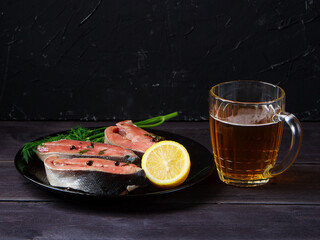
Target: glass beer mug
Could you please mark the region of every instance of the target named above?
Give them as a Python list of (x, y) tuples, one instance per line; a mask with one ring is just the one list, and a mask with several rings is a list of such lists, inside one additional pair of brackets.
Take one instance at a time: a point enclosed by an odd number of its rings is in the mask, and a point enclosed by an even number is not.
[[(213, 150), (215, 162), (219, 177), (222, 181), (228, 184), (245, 187), (258, 186), (267, 183), (271, 177), (281, 174), (291, 166), (295, 160), (299, 152), (302, 140), (302, 129), (300, 123), (296, 117), (289, 113), (285, 112), (285, 92), (279, 87), (265, 82), (244, 80), (221, 83), (211, 88), (209, 96), (210, 130)], [(276, 164), (276, 160), (281, 141), (284, 122), (289, 125), (292, 133), (291, 145), (287, 154), (281, 162)]]

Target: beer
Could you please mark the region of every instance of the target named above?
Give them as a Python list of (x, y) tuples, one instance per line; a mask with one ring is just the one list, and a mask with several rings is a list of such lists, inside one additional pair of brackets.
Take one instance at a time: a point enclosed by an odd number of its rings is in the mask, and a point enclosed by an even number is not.
[(241, 185), (242, 180), (245, 187), (251, 182), (252, 186), (267, 182), (268, 180), (263, 175), (266, 169), (274, 166), (277, 156), (281, 140), (283, 128), (283, 121), (258, 124), (245, 124), (240, 120), (234, 119), (230, 122), (220, 120), (210, 115), (210, 124), (211, 138), (217, 171), (221, 180), (227, 183), (239, 186)]
[[(262, 185), (268, 182), (270, 178), (279, 175), (288, 169), (295, 160), (300, 149), (302, 138), (302, 129), (299, 120), (293, 115), (285, 111), (285, 93), (282, 88), (272, 84), (253, 80), (240, 80), (220, 83), (212, 87), (209, 92), (209, 106), (211, 138), (217, 171), (222, 182), (236, 186), (249, 187)], [(286, 156), (275, 165), (276, 160), (281, 141), (284, 123), (289, 125), (292, 135), (290, 148)]]

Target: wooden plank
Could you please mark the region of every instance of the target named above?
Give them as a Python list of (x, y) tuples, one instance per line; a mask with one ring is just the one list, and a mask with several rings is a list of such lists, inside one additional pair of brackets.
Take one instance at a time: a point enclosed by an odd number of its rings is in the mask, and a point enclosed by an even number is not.
[[(155, 197), (150, 199), (155, 202), (198, 203), (235, 203), (243, 204), (247, 203), (270, 204), (320, 204), (320, 165), (299, 165), (295, 164), (287, 172), (273, 179), (265, 186), (254, 188), (241, 188), (229, 186), (220, 181), (215, 171), (209, 178), (190, 188), (178, 192)], [(15, 169), (12, 162), (0, 162), (0, 201), (63, 201), (65, 199), (59, 195), (51, 193), (22, 177)]]
[(320, 232), (320, 218), (316, 217), (320, 212), (320, 206), (282, 205), (267, 206), (263, 205), (246, 205), (192, 204), (181, 204), (177, 203), (156, 205), (152, 202), (131, 204), (119, 203), (96, 205), (68, 203), (23, 203), (1, 202), (0, 207), (0, 233), (1, 239), (120, 239), (318, 239)]
[[(240, 204), (252, 203), (253, 204), (320, 204), (320, 166), (316, 165), (302, 165), (294, 164), (288, 171), (274, 178), (270, 179), (270, 182), (263, 186), (251, 188), (241, 188), (235, 187), (221, 183), (216, 173), (215, 173), (202, 183), (195, 187), (197, 190), (197, 199), (203, 199), (203, 202), (210, 202)], [(192, 195), (192, 189), (189, 194)]]
[[(74, 126), (81, 124), (85, 127), (102, 126), (108, 126), (114, 124), (114, 122), (70, 122), (64, 121), (60, 122), (56, 121), (46, 121), (42, 122), (36, 121), (24, 121), (20, 122), (8, 121), (0, 122), (0, 132), (1, 136), (0, 141), (1, 150), (0, 155), (0, 161), (12, 161), (16, 153), (23, 145), (25, 143), (46, 135), (69, 129)], [(163, 130), (188, 137), (193, 139), (201, 144), (211, 151), (211, 146), (208, 122), (167, 122), (155, 129)], [(307, 123), (302, 123), (304, 136), (301, 150), (296, 163), (310, 163), (319, 164), (320, 160), (319, 148), (320, 144), (320, 123), (305, 122)], [(289, 146), (291, 136), (288, 128), (285, 128), (283, 139), (283, 143), (278, 157), (281, 158), (286, 152)]]

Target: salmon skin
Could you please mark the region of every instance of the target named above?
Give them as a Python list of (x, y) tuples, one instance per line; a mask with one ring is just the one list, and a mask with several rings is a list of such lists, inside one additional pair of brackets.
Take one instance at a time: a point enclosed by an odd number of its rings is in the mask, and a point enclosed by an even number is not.
[(132, 120), (126, 120), (118, 123), (114, 126), (107, 127), (105, 131), (105, 138), (104, 142), (110, 144), (122, 147), (134, 151), (140, 158), (147, 149), (157, 142), (159, 142), (162, 138), (146, 131), (140, 128), (133, 124)]
[(62, 158), (70, 158), (79, 157), (88, 158), (92, 157), (119, 161), (132, 163), (137, 162), (139, 158), (133, 151), (129, 150), (116, 146), (108, 144), (74, 140), (62, 139), (62, 140), (44, 143), (41, 145), (37, 146), (37, 154), (39, 158), (43, 161), (48, 157), (54, 155), (58, 155)]
[(140, 168), (133, 164), (118, 162), (119, 161), (106, 160), (98, 158), (84, 158), (62, 159), (57, 156), (51, 156), (45, 159), (44, 163), (48, 181), (53, 186), (65, 188), (69, 188), (98, 195), (117, 196), (125, 194), (129, 191), (143, 185), (146, 178), (145, 172)]

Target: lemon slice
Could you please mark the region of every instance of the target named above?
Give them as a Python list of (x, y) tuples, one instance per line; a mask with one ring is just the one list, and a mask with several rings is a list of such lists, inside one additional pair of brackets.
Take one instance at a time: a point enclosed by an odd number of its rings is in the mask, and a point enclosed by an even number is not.
[(191, 164), (189, 155), (185, 147), (179, 143), (174, 141), (161, 141), (151, 146), (144, 154), (142, 158), (141, 164), (142, 168), (145, 172), (147, 177), (151, 183), (160, 188), (165, 189), (169, 189), (178, 186), (184, 182), (188, 176), (190, 169)]

